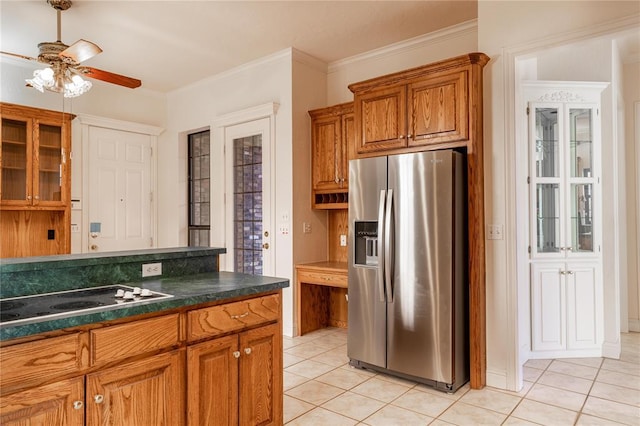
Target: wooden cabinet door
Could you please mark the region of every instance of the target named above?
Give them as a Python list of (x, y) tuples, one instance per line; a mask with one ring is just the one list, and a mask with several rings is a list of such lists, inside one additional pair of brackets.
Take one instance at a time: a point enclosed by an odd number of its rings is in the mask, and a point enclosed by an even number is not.
[(190, 346), (187, 350), (187, 360), (188, 380), (187, 395), (188, 425), (192, 426), (201, 425), (238, 425), (238, 386), (239, 374), (238, 359), (240, 355), (237, 334)]
[(0, 204), (11, 206), (30, 206), (32, 202), (32, 163), (33, 133), (32, 120), (18, 115), (11, 115), (3, 113), (1, 118), (2, 134), (0, 142)]
[(184, 403), (185, 395), (183, 370), (184, 366), (184, 351), (180, 350), (147, 358), (87, 375), (87, 425), (92, 426), (115, 425), (142, 426), (154, 425), (163, 426), (183, 425), (185, 421)]
[(356, 94), (354, 104), (354, 114), (362, 119), (356, 129), (356, 153), (364, 154), (372, 152), (403, 148), (407, 146), (406, 119), (406, 85), (374, 90), (361, 94)]
[(409, 84), (408, 89), (409, 114), (408, 119), (410, 135), (408, 141), (408, 146), (417, 146), (440, 143), (468, 140), (467, 87), (467, 72), (463, 71), (415, 83)]
[(341, 135), (341, 124), (340, 116), (333, 115), (320, 118), (314, 119), (312, 123), (312, 175), (313, 189), (320, 190), (335, 189), (339, 187), (339, 179), (338, 170), (340, 166), (341, 168), (339, 147)]
[(350, 155), (349, 153), (353, 146), (355, 139), (355, 122), (353, 113), (342, 115), (342, 135), (339, 148), (338, 176), (341, 181), (341, 188), (348, 188), (349, 166), (349, 159)]
[(282, 354), (282, 339), (279, 325), (278, 323), (244, 332), (240, 336), (240, 425), (281, 425), (283, 421), (282, 403), (283, 399)]
[(83, 377), (78, 377), (16, 393), (0, 398), (0, 423), (4, 426), (47, 425), (54, 426), (82, 426), (84, 422), (84, 384)]
[(33, 206), (65, 207), (70, 204), (70, 160), (69, 156), (70, 148), (70, 128), (69, 123), (61, 123), (55, 120), (37, 119), (34, 122), (33, 170)]

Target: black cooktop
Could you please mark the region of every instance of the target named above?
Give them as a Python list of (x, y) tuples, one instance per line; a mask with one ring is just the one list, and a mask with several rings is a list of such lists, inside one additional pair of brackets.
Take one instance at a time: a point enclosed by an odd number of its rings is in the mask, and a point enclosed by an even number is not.
[(0, 299), (0, 324), (14, 324), (31, 320), (35, 318), (48, 318), (76, 312), (107, 310), (114, 306), (134, 304), (149, 300), (156, 300), (173, 296), (162, 293), (123, 285), (111, 285), (66, 291), (3, 299)]

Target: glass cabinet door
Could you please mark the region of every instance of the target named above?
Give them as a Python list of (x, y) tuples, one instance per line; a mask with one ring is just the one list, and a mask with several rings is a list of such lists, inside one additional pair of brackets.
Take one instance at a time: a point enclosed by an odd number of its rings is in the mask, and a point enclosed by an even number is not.
[(37, 203), (42, 202), (58, 202), (62, 200), (62, 169), (63, 165), (62, 146), (62, 129), (60, 126), (44, 124), (39, 124), (38, 165), (37, 179), (34, 188), (34, 198)]
[(590, 107), (570, 107), (567, 112), (569, 123), (569, 174), (568, 179), (570, 187), (569, 196), (570, 221), (569, 226), (569, 239), (572, 254), (579, 253), (594, 252), (593, 222), (594, 218), (593, 206), (595, 179), (593, 175), (594, 166), (593, 145), (593, 121), (594, 109)]
[(559, 128), (557, 107), (535, 107), (535, 171), (536, 177), (559, 177), (560, 175)]
[(28, 203), (31, 195), (29, 191), (31, 184), (31, 172), (29, 168), (31, 164), (31, 145), (30, 141), (31, 131), (31, 122), (27, 121), (2, 117), (2, 123), (1, 166), (1, 200), (3, 203), (8, 202)]
[(541, 102), (530, 104), (529, 130), (530, 150), (530, 197), (532, 208), (536, 212), (531, 224), (532, 246), (532, 256), (559, 258), (595, 253), (594, 222), (597, 218), (593, 208), (597, 179), (594, 175), (595, 166), (594, 141), (595, 106), (590, 104), (579, 104)]

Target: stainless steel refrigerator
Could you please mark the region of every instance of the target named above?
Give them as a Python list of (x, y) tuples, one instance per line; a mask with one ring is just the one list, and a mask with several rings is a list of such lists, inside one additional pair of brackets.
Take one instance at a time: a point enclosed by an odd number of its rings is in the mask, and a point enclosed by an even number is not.
[(466, 214), (466, 171), (463, 154), (450, 150), (443, 150), (352, 160), (349, 165), (349, 214), (348, 355), (353, 366), (378, 370), (431, 385), (440, 390), (452, 392), (469, 380), (468, 343), (468, 278)]

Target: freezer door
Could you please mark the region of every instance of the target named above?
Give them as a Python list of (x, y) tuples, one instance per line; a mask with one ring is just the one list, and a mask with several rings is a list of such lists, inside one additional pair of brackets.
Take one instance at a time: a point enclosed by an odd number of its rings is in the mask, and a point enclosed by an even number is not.
[(393, 296), (388, 306), (388, 348), (387, 369), (443, 383), (452, 383), (454, 379), (454, 285), (455, 240), (462, 234), (454, 229), (454, 223), (461, 224), (462, 205), (455, 209), (454, 156), (461, 155), (452, 151), (433, 151), (413, 154), (404, 154), (389, 157), (388, 187), (393, 193), (392, 252), (392, 288)]
[(377, 158), (351, 160), (349, 166), (349, 243), (348, 320), (349, 318), (347, 354), (350, 359), (381, 367), (386, 367), (386, 305), (381, 287), (380, 272), (379, 233), (380, 194), (386, 192), (387, 178), (387, 157), (375, 157)]

